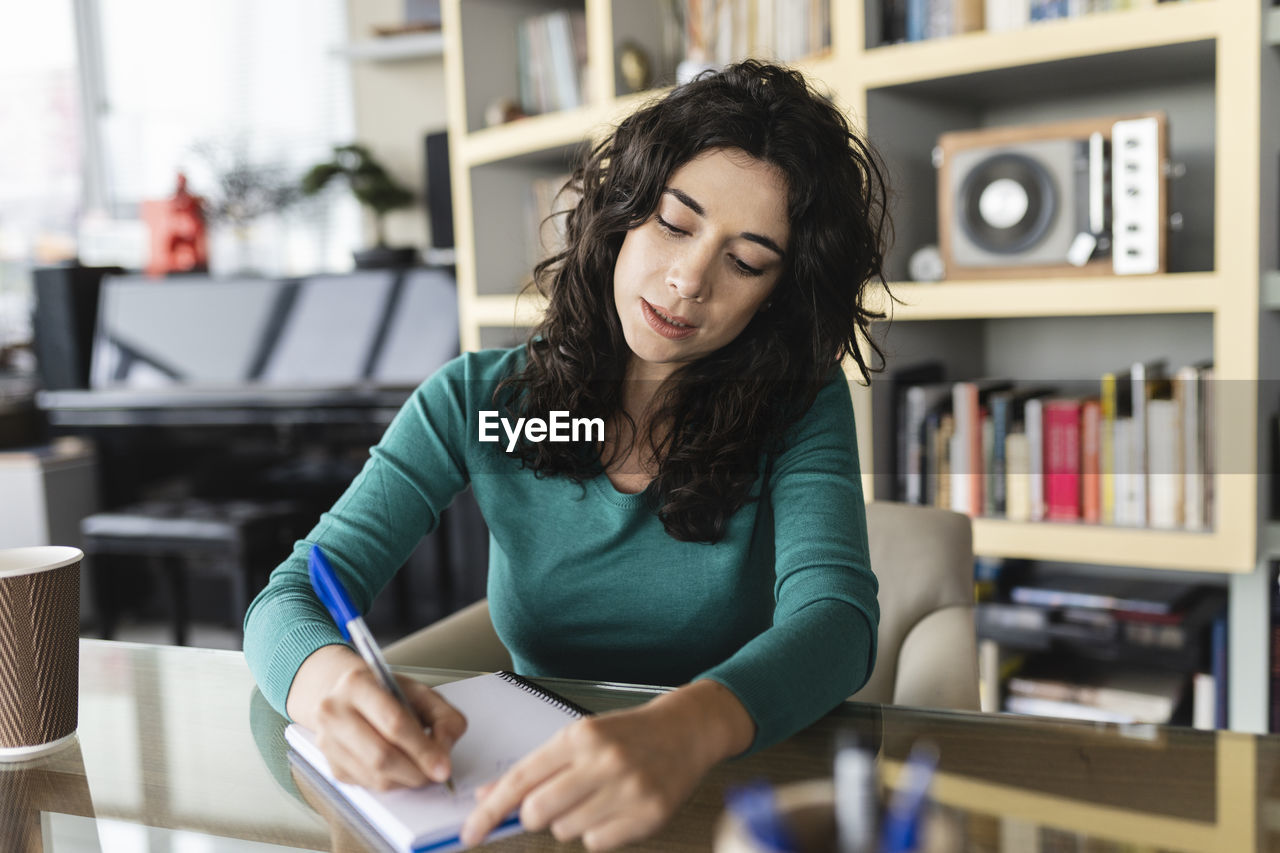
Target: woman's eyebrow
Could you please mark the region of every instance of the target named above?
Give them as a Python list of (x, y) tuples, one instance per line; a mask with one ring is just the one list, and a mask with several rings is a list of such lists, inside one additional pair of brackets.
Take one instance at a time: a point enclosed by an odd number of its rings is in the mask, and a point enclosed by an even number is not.
[[(668, 186), (663, 193), (671, 195), (700, 217), (705, 217), (706, 213), (701, 204), (681, 190)], [(756, 243), (776, 253), (781, 257), (785, 257), (785, 252), (776, 242), (767, 236), (750, 232), (741, 232), (739, 236), (743, 238)]]

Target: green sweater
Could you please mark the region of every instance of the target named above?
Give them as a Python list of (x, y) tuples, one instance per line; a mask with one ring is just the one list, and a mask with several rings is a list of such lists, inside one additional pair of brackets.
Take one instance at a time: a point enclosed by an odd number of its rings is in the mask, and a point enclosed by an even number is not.
[(341, 642), (341, 636), (309, 586), (306, 555), (312, 543), (320, 544), (363, 613), (458, 493), (470, 485), (491, 533), (488, 601), (495, 628), (521, 674), (669, 685), (710, 677), (736, 694), (758, 727), (752, 750), (772, 744), (810, 724), (864, 684), (874, 665), (878, 618), (877, 583), (869, 565), (866, 525), (850, 396), (844, 376), (836, 369), (805, 416), (793, 426), (771, 472), (768, 502), (746, 504), (730, 519), (726, 536), (715, 545), (681, 542), (669, 536), (641, 494), (620, 494), (603, 474), (580, 486), (563, 477), (537, 477), (503, 452), (507, 442), (480, 443), (478, 411), (496, 409), (491, 396), (498, 381), (524, 365), (523, 349), (472, 352), (453, 360), (420, 386), (402, 408), (345, 494), (276, 570), (247, 613), (243, 649), (264, 695), (281, 713), (292, 681), (304, 658), (323, 645)]

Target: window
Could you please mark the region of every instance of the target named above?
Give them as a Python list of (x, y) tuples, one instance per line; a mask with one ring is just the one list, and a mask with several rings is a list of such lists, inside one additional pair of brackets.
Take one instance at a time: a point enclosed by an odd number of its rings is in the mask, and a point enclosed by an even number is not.
[[(185, 171), (195, 194), (218, 196), (217, 170), (239, 158), (254, 166), (273, 166), (289, 182), (355, 136), (348, 66), (331, 51), (346, 40), (346, 9), (343, 0), (217, 0), (51, 0), (0, 13), (0, 170), (0, 347), (30, 338), (31, 268), (80, 256), (84, 262), (142, 267), (147, 257), (146, 231), (139, 221), (140, 202), (172, 195), (178, 171)], [(334, 194), (299, 204), (282, 215), (260, 217), (246, 232), (210, 225), (210, 268), (217, 274), (249, 269), (272, 276), (347, 269), (362, 237), (359, 205), (346, 194)], [(216, 149), (218, 156), (200, 155), (199, 149)]]
[[(178, 171), (187, 173), (193, 193), (220, 198), (219, 176), (237, 163), (274, 170), (278, 179), (295, 183), (309, 166), (329, 156), (333, 145), (351, 141), (355, 127), (347, 66), (330, 51), (346, 41), (346, 10), (342, 0), (273, 0), (269, 3), (239, 0), (77, 0), (89, 6), (87, 34), (99, 33), (101, 58), (99, 131), (102, 180), (95, 193), (109, 218), (137, 219), (140, 201), (171, 196)], [(262, 216), (245, 229), (210, 223), (210, 267), (216, 274), (250, 270), (273, 276), (350, 268), (350, 252), (360, 242), (360, 210), (353, 199), (333, 194), (322, 203), (310, 200), (280, 215)]]
[(82, 140), (73, 17), (70, 0), (56, 0), (13, 7), (0, 19), (0, 126), (5, 129), (0, 135), (0, 348), (30, 338), (30, 271), (34, 263), (52, 263), (75, 255), (74, 235), (81, 197), (80, 171)]

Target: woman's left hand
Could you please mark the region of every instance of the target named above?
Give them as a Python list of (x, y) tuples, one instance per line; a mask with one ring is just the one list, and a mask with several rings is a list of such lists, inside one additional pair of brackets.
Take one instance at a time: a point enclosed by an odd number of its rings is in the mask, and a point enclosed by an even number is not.
[(532, 832), (546, 828), (561, 842), (580, 838), (589, 850), (609, 849), (650, 835), (666, 823), (693, 791), (705, 773), (718, 761), (746, 750), (754, 737), (754, 723), (735, 696), (718, 683), (702, 680), (664, 695), (640, 707), (588, 717), (566, 727), (544, 745), (524, 758), (497, 780), (479, 790), (477, 806), (462, 828), (462, 841), (469, 846), (481, 842), (503, 818), (519, 805), (521, 825)]

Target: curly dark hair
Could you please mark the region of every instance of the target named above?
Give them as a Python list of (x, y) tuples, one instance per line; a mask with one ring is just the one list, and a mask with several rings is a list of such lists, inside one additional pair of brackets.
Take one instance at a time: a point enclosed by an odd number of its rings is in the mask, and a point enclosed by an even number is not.
[[(564, 249), (535, 266), (533, 283), (548, 300), (546, 313), (526, 343), (527, 366), (498, 386), (497, 402), (515, 416), (544, 417), (551, 410), (568, 410), (576, 417), (631, 420), (622, 407), (622, 388), (630, 353), (613, 300), (613, 271), (626, 233), (650, 219), (674, 171), (711, 149), (737, 149), (778, 169), (787, 181), (790, 242), (769, 308), (757, 313), (737, 338), (717, 351), (680, 366), (663, 388), (647, 436), (659, 459), (658, 474), (646, 493), (670, 536), (683, 541), (719, 542), (732, 515), (748, 500), (764, 455), (782, 450), (784, 431), (808, 410), (822, 384), (846, 355), (855, 360), (865, 382), (872, 370), (858, 345), (860, 333), (882, 365), (883, 353), (869, 333), (872, 320), (885, 317), (864, 305), (865, 286), (874, 279), (884, 286), (883, 262), (891, 232), (884, 169), (876, 153), (852, 131), (843, 113), (809, 87), (801, 73), (771, 63), (749, 60), (701, 76), (635, 111), (584, 156), (564, 189), (581, 197), (566, 215)], [(599, 474), (629, 448), (618, 446), (609, 460), (582, 444), (525, 441), (511, 452), (539, 475), (564, 475), (580, 483)]]

